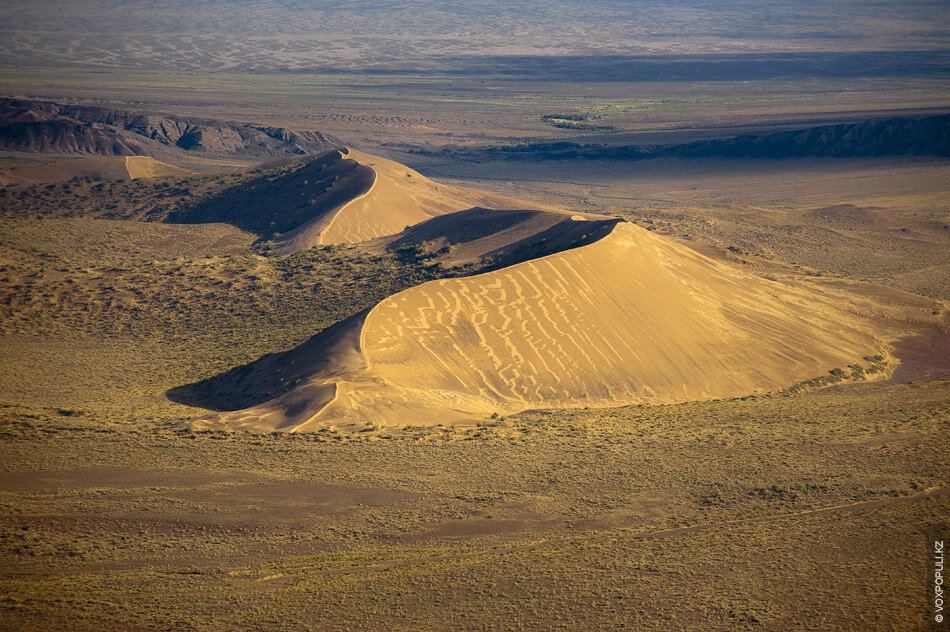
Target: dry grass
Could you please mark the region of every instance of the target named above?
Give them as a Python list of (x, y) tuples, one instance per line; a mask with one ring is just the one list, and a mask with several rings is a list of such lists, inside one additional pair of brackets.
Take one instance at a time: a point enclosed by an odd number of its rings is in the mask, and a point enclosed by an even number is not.
[[(309, 435), (189, 433), (167, 424), (120, 424), (49, 409), (10, 407), (3, 410), (2, 464), (1, 605), (8, 628), (139, 629), (460, 629), (599, 629), (900, 630), (923, 625), (926, 597), (916, 573), (926, 556), (924, 534), (945, 530), (950, 513), (947, 497), (913, 497), (924, 489), (950, 484), (947, 440), (938, 432), (950, 412), (950, 382), (913, 385), (857, 385), (817, 393), (694, 404), (522, 415), (469, 430), (407, 428), (346, 438), (328, 432)], [(866, 501), (864, 506), (798, 516), (789, 514)]]

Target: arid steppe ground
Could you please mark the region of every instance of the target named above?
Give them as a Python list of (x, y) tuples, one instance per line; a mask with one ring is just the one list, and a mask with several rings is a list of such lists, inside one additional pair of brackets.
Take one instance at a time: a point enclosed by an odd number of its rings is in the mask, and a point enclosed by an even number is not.
[[(514, 197), (533, 209), (557, 207), (608, 226), (623, 218), (670, 254), (692, 249), (756, 289), (808, 287), (874, 300), (891, 319), (853, 362), (818, 367), (789, 388), (656, 404), (590, 405), (477, 414), (448, 424), (422, 415), (382, 423), (316, 424), (313, 432), (290, 433), (212, 423), (294, 388), (291, 368), (313, 336), (402, 292), (423, 306), (434, 281), (478, 297), (480, 277), (511, 281), (510, 269), (547, 250), (498, 253), (513, 242), (496, 234), (456, 246), (425, 221), (357, 247), (335, 238), (281, 250), (307, 212), (368, 191), (367, 172), (320, 169), (299, 157), (167, 149), (173, 167), (88, 154), (4, 150), (0, 164), (0, 630), (600, 630), (888, 631), (933, 630), (932, 541), (950, 536), (950, 337), (945, 326), (950, 290), (950, 159), (932, 154), (619, 160), (551, 159), (544, 147), (508, 161), (500, 148), (562, 142), (596, 148), (679, 143), (947, 114), (948, 60), (939, 2), (875, 3), (732, 2), (729, 9), (694, 3), (476, 3), (460, 18), (441, 3), (354, 2), (329, 10), (302, 3), (261, 2), (246, 11), (221, 11), (215, 3), (100, 3), (94, 17), (83, 3), (11, 1), (0, 13), (0, 95), (172, 117), (238, 122), (228, 129), (278, 127), (333, 135), (363, 154), (397, 161), (391, 176), (430, 178), (440, 197), (415, 182), (397, 188), (423, 204), (442, 204), (453, 186), (484, 191), (471, 204)], [(854, 302), (823, 313), (803, 301), (801, 320), (832, 350), (844, 325), (869, 317)], [(563, 239), (546, 265), (604, 247), (591, 233)], [(273, 370), (241, 396), (217, 386), (238, 383), (246, 366)], [(679, 367), (685, 382), (700, 390), (710, 372), (702, 364)], [(602, 284), (621, 284), (651, 261), (605, 273)], [(369, 204), (354, 204), (352, 227), (380, 219)], [(648, 311), (658, 329), (682, 316)], [(735, 367), (736, 376), (757, 375), (757, 365)], [(395, 326), (379, 318), (367, 332)]]

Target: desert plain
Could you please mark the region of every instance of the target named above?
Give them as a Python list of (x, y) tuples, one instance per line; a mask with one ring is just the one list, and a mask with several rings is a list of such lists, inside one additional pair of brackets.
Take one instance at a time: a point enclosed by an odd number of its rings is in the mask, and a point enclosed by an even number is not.
[(932, 543), (950, 534), (950, 103), (945, 10), (936, 3), (833, 3), (821, 12), (805, 3), (729, 3), (716, 12), (698, 2), (483, 5), (462, 10), (443, 3), (263, 4), (244, 13), (206, 3), (145, 8), (139, 3), (103, 3), (95, 17), (79, 3), (13, 1), (0, 15), (0, 325), (0, 630), (936, 630)]

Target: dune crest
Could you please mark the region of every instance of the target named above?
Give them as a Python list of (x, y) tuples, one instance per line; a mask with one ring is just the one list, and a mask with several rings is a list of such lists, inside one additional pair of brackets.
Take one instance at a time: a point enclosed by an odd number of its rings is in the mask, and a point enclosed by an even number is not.
[[(300, 431), (328, 427), (360, 427), (369, 422), (382, 425), (469, 423), (492, 413), (509, 414), (526, 409), (672, 402), (740, 396), (788, 387), (882, 350), (888, 341), (885, 332), (859, 313), (863, 299), (828, 287), (816, 287), (799, 280), (771, 281), (710, 259), (682, 245), (627, 223), (618, 223), (598, 241), (480, 275), (429, 282), (391, 296), (373, 307), (358, 325), (357, 362), (351, 352), (345, 370), (315, 372), (306, 383), (271, 401), (240, 411), (219, 413), (197, 425)], [(306, 393), (319, 391), (318, 406), (303, 405)]]

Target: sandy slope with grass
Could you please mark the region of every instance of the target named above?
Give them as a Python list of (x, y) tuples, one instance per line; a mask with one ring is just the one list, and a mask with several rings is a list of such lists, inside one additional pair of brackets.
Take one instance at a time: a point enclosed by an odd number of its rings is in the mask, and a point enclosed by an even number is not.
[(190, 174), (187, 170), (144, 156), (125, 156), (125, 163), (126, 170), (130, 179), (147, 178), (170, 176), (184, 176)]
[(185, 169), (144, 156), (112, 156), (108, 157), (86, 158), (62, 161), (46, 164), (11, 167), (0, 169), (0, 183), (7, 185), (27, 185), (63, 182), (76, 178), (84, 178), (107, 181), (172, 176), (185, 176), (192, 173)]

